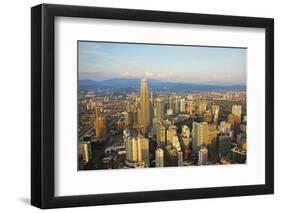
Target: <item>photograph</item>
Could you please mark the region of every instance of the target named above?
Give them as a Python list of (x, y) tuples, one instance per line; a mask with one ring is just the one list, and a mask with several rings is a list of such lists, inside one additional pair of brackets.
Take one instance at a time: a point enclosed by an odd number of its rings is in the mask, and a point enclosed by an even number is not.
[[(247, 13), (212, 11), (210, 5), (203, 4), (202, 14), (191, 10), (192, 4), (180, 10), (169, 7), (153, 9), (135, 8), (127, 6), (102, 7), (95, 5), (71, 5), (42, 3), (31, 7), (31, 29), (30, 35), (31, 47), (30, 75), (26, 75), (31, 84), (29, 88), (30, 99), (31, 131), (30, 169), (23, 171), (30, 171), (30, 204), (43, 209), (106, 205), (139, 203), (173, 201), (203, 199), (203, 203), (220, 198), (245, 196), (239, 202), (244, 209), (252, 211), (253, 206), (260, 210), (264, 206), (257, 206), (257, 199), (271, 199), (275, 196), (274, 177), (274, 120), (274, 81), (274, 13), (255, 14), (253, 6), (249, 4)], [(224, 199), (222, 208), (232, 209), (233, 199)], [(8, 96), (21, 98), (17, 90)], [(196, 202), (191, 211), (198, 211), (198, 201), (191, 201)], [(6, 88), (14, 88), (9, 77)], [(10, 100), (6, 106), (19, 106)], [(209, 212), (210, 205), (200, 205)], [(6, 113), (12, 124), (15, 120)], [(164, 207), (164, 211), (176, 209)]]
[(247, 47), (236, 47), (164, 44), (128, 43), (79, 40), (77, 44), (77, 67), (78, 77), (77, 100), (77, 149), (78, 171), (87, 170), (98, 170), (167, 167), (204, 166), (217, 166), (247, 163)]

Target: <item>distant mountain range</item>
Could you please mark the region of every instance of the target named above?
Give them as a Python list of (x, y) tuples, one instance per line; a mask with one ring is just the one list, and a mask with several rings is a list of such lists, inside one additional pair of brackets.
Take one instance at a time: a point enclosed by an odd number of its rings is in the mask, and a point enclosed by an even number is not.
[[(150, 89), (158, 91), (208, 91), (231, 90), (235, 90), (239, 91), (247, 89), (245, 85), (228, 85), (200, 84), (188, 83), (170, 82), (166, 82), (158, 80), (152, 79), (148, 79)], [(119, 79), (114, 79), (99, 81), (95, 81), (86, 79), (82, 80), (79, 80), (79, 90), (94, 90), (101, 89), (116, 90), (137, 91), (139, 90), (141, 79), (137, 79), (117, 78)]]

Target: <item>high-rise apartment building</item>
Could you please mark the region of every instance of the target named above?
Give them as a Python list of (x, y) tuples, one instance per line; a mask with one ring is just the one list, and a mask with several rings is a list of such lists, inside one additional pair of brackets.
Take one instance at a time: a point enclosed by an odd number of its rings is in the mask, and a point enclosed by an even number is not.
[(199, 149), (201, 145), (209, 143), (208, 142), (209, 135), (208, 128), (208, 123), (204, 122), (201, 123), (193, 122), (192, 136), (193, 136), (192, 148), (194, 153), (198, 153)]
[(141, 135), (137, 136), (139, 137), (130, 138), (130, 137), (127, 139), (125, 149), (126, 147), (126, 159), (131, 163), (137, 163), (144, 162), (144, 166), (147, 167), (149, 166), (149, 140)]
[(177, 96), (174, 101), (173, 112), (175, 113), (179, 113), (180, 111), (180, 98)]
[(181, 99), (180, 100), (180, 112), (185, 113), (186, 109), (185, 104), (185, 99), (183, 98)]

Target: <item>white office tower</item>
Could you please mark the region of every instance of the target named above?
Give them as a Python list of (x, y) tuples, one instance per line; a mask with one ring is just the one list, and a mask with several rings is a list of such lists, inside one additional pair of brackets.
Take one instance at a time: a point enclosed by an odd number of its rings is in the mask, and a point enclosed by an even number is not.
[(181, 99), (180, 100), (180, 112), (185, 112), (186, 111), (185, 106), (185, 99), (183, 98)]
[(190, 128), (189, 130), (188, 126), (184, 125), (183, 125), (182, 128), (182, 138), (183, 142), (185, 145), (189, 145)]
[(178, 151), (178, 166), (183, 166), (183, 152), (182, 151)]
[(239, 117), (240, 120), (241, 118), (242, 106), (240, 105), (233, 105), (232, 108), (232, 114), (233, 114)]
[(163, 149), (159, 148), (155, 150), (155, 166), (158, 167), (164, 167), (164, 153)]
[(198, 158), (198, 163), (202, 165), (207, 163), (208, 157), (208, 149), (206, 147), (202, 147), (199, 151)]

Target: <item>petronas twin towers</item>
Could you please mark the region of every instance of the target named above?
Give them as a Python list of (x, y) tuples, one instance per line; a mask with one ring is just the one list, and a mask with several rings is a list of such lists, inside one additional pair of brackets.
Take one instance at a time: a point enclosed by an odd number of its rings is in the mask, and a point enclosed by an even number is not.
[(144, 76), (141, 81), (140, 92), (140, 104), (141, 116), (141, 120), (140, 118), (141, 123), (140, 127), (141, 127), (143, 133), (146, 134), (150, 125), (150, 119), (151, 121), (150, 114), (150, 108), (149, 93), (148, 82), (145, 76)]

